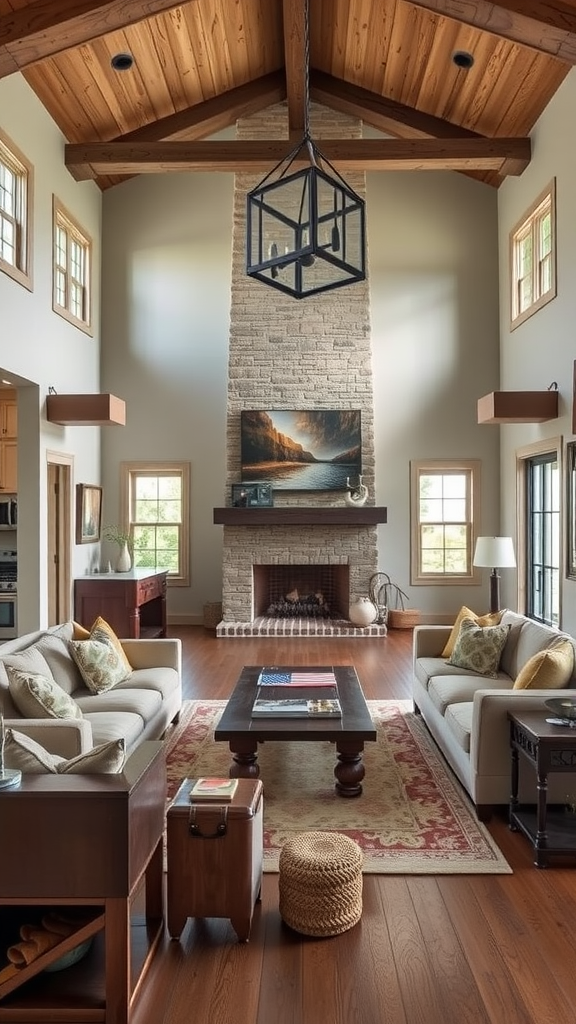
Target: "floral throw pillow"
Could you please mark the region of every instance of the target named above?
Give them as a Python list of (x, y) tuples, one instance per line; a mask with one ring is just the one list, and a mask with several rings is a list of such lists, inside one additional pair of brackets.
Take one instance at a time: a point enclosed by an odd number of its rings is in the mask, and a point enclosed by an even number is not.
[(501, 658), (510, 627), (506, 625), (480, 627), (472, 619), (463, 618), (453, 651), (446, 664), (469, 670), (485, 676), (497, 678)]
[(6, 665), (6, 670), (9, 681), (9, 690), (14, 704), (22, 716), (26, 718), (55, 718), (66, 719), (83, 717), (82, 712), (75, 702), (51, 677)]
[(88, 689), (95, 694), (101, 693), (111, 689), (126, 678), (130, 673), (126, 671), (125, 665), (115, 649), (110, 643), (97, 640), (72, 640), (68, 642), (73, 657), (77, 664), (83, 679)]

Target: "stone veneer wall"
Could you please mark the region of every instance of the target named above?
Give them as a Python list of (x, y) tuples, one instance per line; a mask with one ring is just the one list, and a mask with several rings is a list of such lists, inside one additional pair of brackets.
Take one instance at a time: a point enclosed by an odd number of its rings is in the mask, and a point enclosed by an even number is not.
[[(245, 275), (246, 194), (264, 175), (238, 174), (235, 183), (227, 422), (227, 457), (226, 504), (230, 504), (231, 484), (239, 482), (240, 452), (240, 409), (361, 409), (363, 478), (369, 490), (369, 505), (375, 502), (373, 392), (368, 281), (361, 282), (298, 301)], [(223, 567), (223, 623), (252, 621), (252, 564), (350, 564), (350, 600), (367, 594), (369, 578), (378, 568), (377, 527), (224, 527)], [(361, 138), (360, 121), (312, 104), (310, 117), (311, 135), (321, 148), (321, 138)], [(280, 104), (238, 123), (237, 136), (244, 139), (288, 138), (286, 104)], [(340, 505), (344, 500), (343, 493), (276, 492), (275, 505)], [(365, 177), (362, 172), (343, 176), (360, 196), (365, 196)]]

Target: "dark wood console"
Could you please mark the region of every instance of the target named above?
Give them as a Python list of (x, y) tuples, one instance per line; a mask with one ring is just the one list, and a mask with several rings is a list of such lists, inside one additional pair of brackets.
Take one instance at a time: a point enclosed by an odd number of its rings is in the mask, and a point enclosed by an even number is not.
[(119, 637), (136, 639), (166, 636), (166, 588), (167, 570), (135, 569), (125, 573), (113, 573), (89, 575), (77, 578), (74, 582), (74, 616), (85, 628), (90, 629), (96, 618), (100, 615), (108, 622)]
[[(162, 844), (166, 790), (164, 746), (158, 742), (145, 742), (132, 754), (121, 775), (27, 775), (18, 789), (0, 791), (0, 980), (0, 1022), (102, 1022), (106, 1024), (127, 1024), (140, 981), (159, 940), (163, 926), (162, 871)], [(77, 931), (8, 978), (7, 946), (19, 941), (19, 926), (58, 908), (64, 913), (73, 910), (83, 918)], [(91, 935), (94, 945), (81, 963), (57, 973), (43, 973), (44, 968)], [(143, 885), (145, 892), (145, 911), (140, 922), (134, 912), (134, 898)]]

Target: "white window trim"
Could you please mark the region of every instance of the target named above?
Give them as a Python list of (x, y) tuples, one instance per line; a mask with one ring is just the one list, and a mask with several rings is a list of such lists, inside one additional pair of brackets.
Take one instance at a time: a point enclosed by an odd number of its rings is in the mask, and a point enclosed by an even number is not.
[[(480, 585), (482, 581), (482, 572), (472, 564), (476, 538), (479, 531), (481, 500), (480, 486), (481, 480), (481, 461), (475, 459), (455, 460), (446, 459), (412, 460), (410, 464), (411, 553), (411, 586), (461, 586)], [(420, 570), (420, 538), (418, 509), (419, 495), (419, 479), (421, 474), (426, 472), (441, 473), (450, 473), (465, 472), (471, 474), (472, 484), (472, 492), (470, 501), (471, 521), (470, 525), (469, 556), (470, 571), (462, 574), (444, 574), (437, 576), (423, 575)]]
[(0, 270), (31, 292), (33, 288), (32, 263), (33, 188), (34, 176), (33, 166), (7, 135), (0, 130), (0, 156), (2, 160), (21, 180), (22, 193), (21, 202), (21, 214), (16, 220), (20, 237), (20, 246), (21, 258), (16, 264), (12, 264), (0, 257)]
[[(92, 320), (92, 279), (93, 245), (92, 239), (88, 234), (57, 198), (53, 195), (53, 221), (52, 232), (53, 236), (52, 249), (52, 270), (53, 274), (52, 287), (52, 309), (59, 315), (88, 335), (93, 337)], [(82, 282), (85, 293), (86, 319), (77, 317), (65, 306), (60, 305), (56, 300), (56, 224), (64, 222), (68, 234), (68, 238), (72, 237), (79, 242), (85, 252), (87, 265), (84, 282)]]
[(139, 474), (180, 473), (182, 478), (182, 521), (180, 555), (180, 571), (177, 575), (168, 573), (167, 582), (169, 586), (186, 587), (190, 586), (191, 577), (190, 570), (190, 539), (191, 535), (190, 518), (190, 463), (185, 461), (136, 461), (134, 462), (121, 462), (120, 467), (120, 519), (119, 528), (123, 531), (131, 534), (130, 498), (131, 494), (131, 476)]
[[(552, 179), (549, 185), (541, 192), (511, 231), (509, 237), (509, 273), (510, 311), (510, 330), (514, 330), (556, 297), (557, 291), (556, 258), (557, 227), (556, 220), (556, 180)], [(529, 230), (533, 236), (533, 301), (527, 309), (520, 312), (518, 308), (518, 291), (519, 279), (517, 271), (517, 253), (519, 237)], [(550, 208), (551, 224), (551, 285), (549, 290), (540, 295), (538, 273), (539, 261), (537, 257), (537, 226), (543, 207), (549, 203)]]

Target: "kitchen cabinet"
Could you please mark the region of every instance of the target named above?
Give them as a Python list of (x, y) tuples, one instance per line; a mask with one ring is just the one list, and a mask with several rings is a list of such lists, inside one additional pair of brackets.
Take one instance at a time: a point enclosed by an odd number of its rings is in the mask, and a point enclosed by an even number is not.
[(0, 492), (7, 493), (16, 493), (17, 489), (17, 408), (16, 393), (11, 391), (0, 392)]

